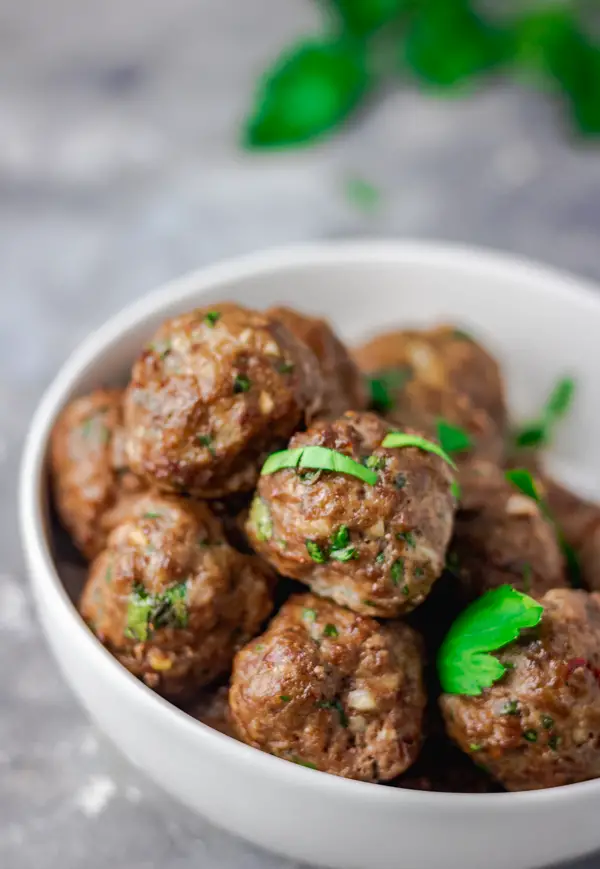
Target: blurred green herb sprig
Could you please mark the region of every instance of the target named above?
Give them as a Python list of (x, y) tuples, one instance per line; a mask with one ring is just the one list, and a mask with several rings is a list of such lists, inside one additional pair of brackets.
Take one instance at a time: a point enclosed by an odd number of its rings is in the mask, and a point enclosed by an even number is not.
[(499, 5), (500, 14), (493, 15), (494, 3), (474, 0), (318, 0), (323, 16), (323, 34), (301, 40), (285, 49), (258, 83), (254, 105), (244, 125), (243, 144), (250, 149), (279, 148), (307, 144), (338, 128), (374, 94), (383, 81), (401, 77), (412, 79), (428, 90), (444, 94), (478, 83), (484, 76), (500, 72), (530, 79), (561, 97), (575, 128), (583, 135), (600, 135), (600, 46), (585, 27), (586, 0), (512, 0), (508, 14), (504, 2)]

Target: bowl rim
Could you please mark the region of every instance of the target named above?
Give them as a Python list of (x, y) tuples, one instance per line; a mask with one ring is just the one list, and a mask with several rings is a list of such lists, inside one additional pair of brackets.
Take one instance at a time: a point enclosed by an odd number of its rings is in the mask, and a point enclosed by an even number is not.
[[(117, 312), (92, 333), (71, 353), (45, 391), (31, 421), (23, 449), (19, 485), (19, 521), (22, 547), (31, 577), (37, 576), (43, 596), (48, 596), (81, 647), (90, 656), (91, 666), (101, 669), (149, 715), (160, 716), (164, 727), (205, 742), (207, 749), (222, 752), (248, 771), (304, 790), (316, 786), (342, 802), (363, 804), (367, 800), (392, 807), (407, 803), (445, 813), (476, 813), (544, 806), (548, 801), (558, 805), (600, 794), (600, 779), (543, 790), (483, 794), (426, 792), (345, 779), (285, 761), (240, 742), (205, 725), (153, 692), (118, 663), (85, 626), (61, 581), (49, 548), (44, 519), (43, 498), (48, 440), (53, 424), (75, 384), (92, 368), (97, 357), (145, 319), (192, 294), (203, 295), (224, 285), (275, 272), (307, 267), (390, 264), (403, 265), (412, 264), (491, 274), (529, 284), (532, 290), (576, 301), (600, 318), (600, 295), (592, 282), (530, 260), (495, 251), (454, 244), (407, 240), (350, 240), (286, 246), (223, 260), (165, 283)], [(40, 594), (34, 589), (35, 606), (41, 606)]]

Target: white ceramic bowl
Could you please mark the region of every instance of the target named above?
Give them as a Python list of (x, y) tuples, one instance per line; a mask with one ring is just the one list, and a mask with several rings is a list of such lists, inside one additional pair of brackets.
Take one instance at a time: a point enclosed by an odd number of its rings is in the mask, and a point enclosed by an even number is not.
[(397, 324), (419, 324), (451, 320), (474, 330), (496, 353), (505, 369), (512, 407), (523, 414), (534, 411), (557, 376), (568, 370), (578, 375), (579, 389), (576, 407), (557, 444), (554, 459), (561, 470), (586, 489), (600, 491), (600, 405), (597, 386), (600, 369), (600, 295), (571, 277), (493, 254), (427, 244), (353, 242), (272, 252), (209, 268), (165, 286), (119, 314), (89, 337), (67, 362), (47, 392), (35, 416), (26, 445), (21, 480), (20, 509), (23, 543), (40, 620), (65, 676), (91, 716), (133, 762), (185, 804), (230, 831), (287, 856), (340, 869), (435, 869), (441, 865), (466, 869), (531, 869), (586, 854), (600, 847), (600, 780), (536, 793), (461, 795), (414, 792), (345, 780), (297, 766), (247, 747), (201, 724), (149, 691), (110, 656), (81, 622), (64, 586), (52, 556), (47, 510), (46, 454), (49, 434), (58, 413), (69, 398), (101, 384), (121, 381), (142, 344), (164, 318), (205, 302), (232, 299), (257, 308), (281, 302), (330, 317), (350, 341)]

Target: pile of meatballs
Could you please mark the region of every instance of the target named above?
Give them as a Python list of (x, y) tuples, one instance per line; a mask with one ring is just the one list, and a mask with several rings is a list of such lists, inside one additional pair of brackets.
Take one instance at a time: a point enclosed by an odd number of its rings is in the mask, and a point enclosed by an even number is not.
[[(502, 377), (495, 360), (471, 335), (451, 326), (387, 333), (350, 352), (327, 322), (282, 307), (259, 312), (229, 303), (198, 309), (166, 321), (142, 350), (123, 389), (100, 388), (69, 403), (53, 430), (50, 460), (55, 506), (60, 520), (89, 564), (78, 607), (90, 630), (123, 666), (154, 690), (200, 720), (256, 748), (307, 767), (353, 779), (417, 789), (476, 792), (546, 788), (600, 776), (600, 593), (600, 509), (563, 489), (544, 474), (542, 456), (530, 450), (513, 454)], [(544, 607), (541, 623), (498, 652), (507, 674), (477, 697), (441, 693), (434, 662), (441, 642), (457, 614), (484, 592), (507, 584), (539, 600)], [(261, 476), (266, 458), (275, 451), (314, 446), (336, 451), (375, 473), (375, 484), (336, 470), (288, 466)], [(394, 430), (436, 441), (441, 421), (468, 434), (470, 446), (454, 453), (457, 471), (438, 454), (414, 445), (384, 449), (385, 435)], [(530, 467), (546, 507), (517, 491), (504, 472), (514, 465)], [(571, 588), (564, 553), (565, 540), (577, 555), (585, 590)]]

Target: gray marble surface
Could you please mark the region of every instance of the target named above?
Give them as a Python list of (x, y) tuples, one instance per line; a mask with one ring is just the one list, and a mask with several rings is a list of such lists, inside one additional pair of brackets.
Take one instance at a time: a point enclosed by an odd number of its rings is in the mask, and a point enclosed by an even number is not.
[[(42, 391), (70, 350), (106, 317), (163, 280), (223, 256), (290, 241), (360, 235), (435, 237), (487, 245), (532, 256), (600, 279), (600, 152), (568, 138), (552, 105), (536, 96), (497, 86), (467, 101), (430, 102), (409, 89), (385, 94), (357, 128), (315, 150), (268, 157), (240, 153), (236, 146), (236, 132), (256, 73), (285, 41), (316, 24), (312, 7), (301, 0), (61, 0), (1, 0), (0, 17), (0, 492), (0, 865), (5, 869), (104, 869), (108, 866), (130, 869), (285, 869), (286, 864), (223, 834), (182, 810), (122, 760), (85, 719), (51, 661), (33, 616), (17, 539), (15, 500), (17, 464), (28, 419)], [(379, 211), (366, 217), (344, 195), (345, 180), (355, 174), (369, 179), (384, 191)]]

